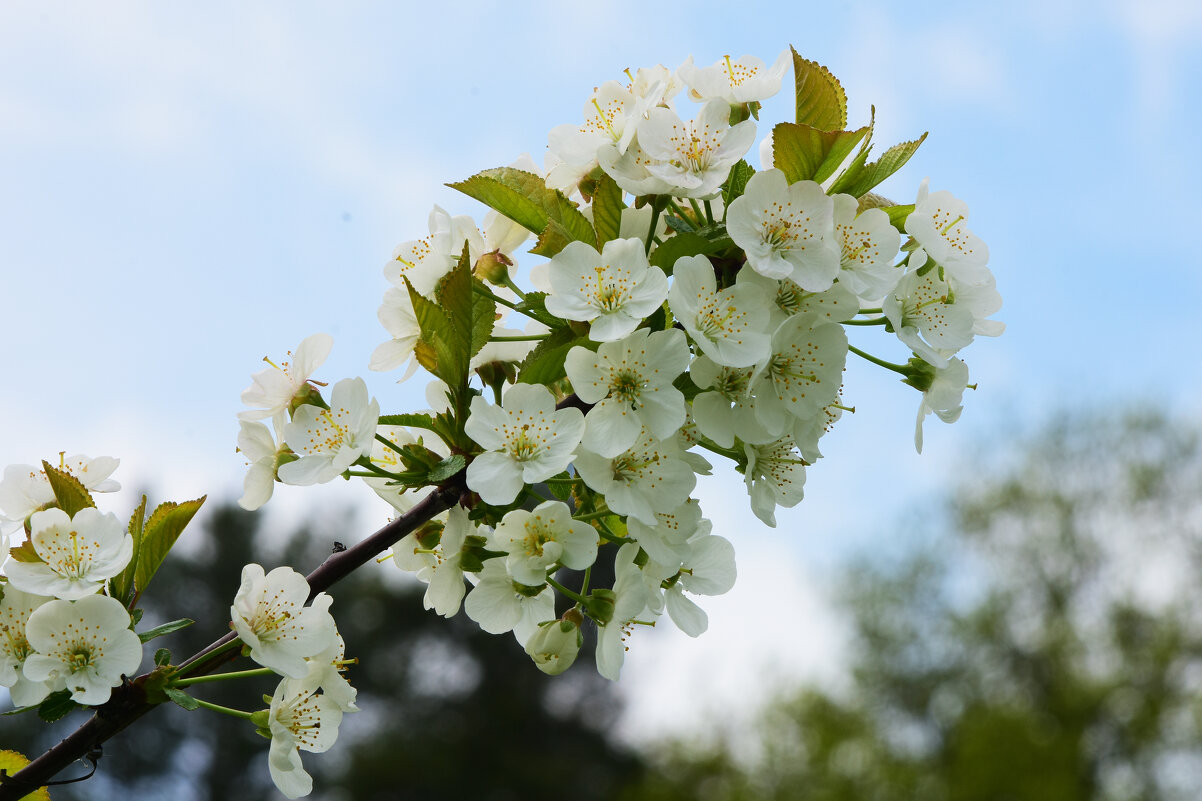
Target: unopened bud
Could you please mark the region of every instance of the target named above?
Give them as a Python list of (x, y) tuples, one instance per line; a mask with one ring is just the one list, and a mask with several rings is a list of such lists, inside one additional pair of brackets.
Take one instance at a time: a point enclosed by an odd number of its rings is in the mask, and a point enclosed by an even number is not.
[(474, 268), (474, 274), (482, 280), (498, 286), (504, 286), (509, 276), (508, 268), (513, 266), (512, 260), (497, 249), (481, 256), (477, 261)]
[(322, 397), (320, 391), (310, 383), (306, 382), (296, 391), (291, 400), (289, 406), (290, 415), (294, 415), (297, 408), (303, 405), (314, 405), (324, 409), (329, 409), (329, 406)]
[(572, 609), (561, 619), (540, 624), (538, 630), (532, 634), (526, 645), (525, 650), (540, 670), (549, 675), (557, 675), (568, 669), (574, 662), (578, 654), (582, 639), (577, 621), (569, 617), (580, 618), (580, 613)]

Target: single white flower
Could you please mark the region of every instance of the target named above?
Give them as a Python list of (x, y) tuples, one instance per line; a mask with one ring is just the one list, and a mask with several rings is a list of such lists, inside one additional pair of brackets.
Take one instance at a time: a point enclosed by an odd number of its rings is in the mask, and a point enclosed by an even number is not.
[(279, 684), (271, 699), (268, 727), (272, 738), (268, 757), (270, 774), (275, 785), (287, 797), (292, 799), (308, 795), (312, 790), (312, 780), (302, 766), (299, 750), (320, 753), (329, 749), (336, 740), (344, 711), (335, 701), (309, 688), (302, 682), (284, 679)]
[(947, 191), (929, 193), (929, 180), (924, 179), (918, 193), (915, 210), (906, 217), (905, 229), (931, 257), (961, 284), (985, 283), (990, 274), (986, 265), (989, 255), (987, 245), (969, 229), (966, 222), (969, 212), (967, 204)]
[(289, 452), (283, 441), (277, 447), (276, 440), (280, 433), (277, 429), (275, 438), (264, 423), (241, 420), (238, 438), (238, 449), (248, 461), (249, 468), (244, 480), (244, 494), (238, 501), (239, 506), (249, 511), (256, 510), (265, 504), (272, 496), (276, 479), (276, 472), (281, 454)]
[(624, 154), (635, 136), (638, 121), (642, 119), (647, 108), (660, 99), (650, 92), (638, 97), (631, 90), (615, 81), (607, 81), (595, 91), (584, 109), (584, 122), (580, 125), (564, 124), (551, 129), (548, 138), (548, 159), (555, 165), (547, 172), (546, 186), (568, 193), (574, 192), (578, 184), (597, 164), (599, 149), (608, 146), (618, 155)]
[(749, 149), (755, 138), (755, 126), (751, 119), (729, 126), (730, 105), (722, 101), (709, 101), (703, 106), (694, 120), (684, 122), (671, 110), (659, 107), (651, 108), (638, 124), (638, 144), (652, 161), (645, 166), (648, 172), (671, 187), (671, 193), (680, 197), (701, 198), (710, 197), (717, 193), (734, 165)]
[(680, 629), (691, 637), (699, 637), (708, 628), (708, 616), (698, 605), (686, 596), (685, 592), (702, 595), (719, 595), (731, 590), (737, 577), (733, 545), (723, 537), (710, 534), (707, 525), (706, 530), (700, 531), (689, 540), (690, 554), (681, 567), (678, 576), (665, 593), (666, 608), (669, 616)]
[(633, 517), (629, 518), (627, 522), (629, 533), (639, 544), (652, 560), (660, 564), (677, 566), (689, 557), (691, 550), (687, 541), (698, 529), (702, 521), (700, 504), (691, 498), (670, 512), (656, 514), (656, 525), (650, 526)]
[(929, 264), (925, 252), (919, 249), (910, 254), (910, 269), (897, 286), (883, 301), (882, 308), (898, 338), (916, 354), (936, 368), (945, 368), (951, 355), (971, 343), (973, 338), (974, 314), (969, 304), (960, 302), (951, 284), (936, 266)]
[(584, 415), (574, 407), (556, 411), (554, 398), (548, 389), (540, 385), (519, 384), (510, 388), (503, 397), (501, 406), (491, 406), (480, 395), (473, 398), (464, 432), (485, 450), (467, 466), (466, 482), (487, 504), (501, 505), (510, 503), (517, 497), (523, 485), (537, 483), (564, 471), (572, 459), (584, 430)]
[(273, 417), (282, 425), (293, 398), (307, 382), (314, 371), (327, 359), (334, 340), (329, 334), (319, 333), (305, 338), (294, 351), (289, 352), (288, 359), (278, 365), (265, 358), (271, 366), (252, 375), (252, 385), (242, 392), (241, 399), (243, 403), (254, 408), (240, 412), (237, 418), (250, 421)]
[(406, 277), (417, 292), (428, 297), (432, 296), (438, 281), (453, 268), (462, 255), (464, 244), (468, 245), (470, 260), (472, 264), (487, 250), (484, 241), (473, 219), (465, 215), (453, 217), (436, 204), (428, 217), (430, 235), (425, 238), (403, 243), (394, 250), (393, 257), (384, 266), (384, 276), (399, 289), (406, 291)]
[(856, 295), (840, 281), (836, 281), (830, 288), (819, 292), (808, 292), (788, 278), (777, 280), (764, 277), (753, 271), (744, 271), (739, 277), (746, 282), (762, 286), (773, 299), (770, 310), (769, 330), (774, 331), (788, 318), (801, 314), (811, 313), (821, 321), (839, 323), (854, 318), (859, 312), (860, 302)]
[(614, 610), (612, 619), (598, 628), (598, 638), (596, 648), (596, 660), (599, 673), (607, 679), (617, 682), (627, 649), (626, 642), (632, 634), (638, 618), (647, 612), (649, 594), (641, 569), (633, 562), (640, 547), (633, 542), (622, 546), (615, 557)]
[(789, 278), (805, 290), (812, 292), (828, 289), (838, 274), (840, 267), (840, 251), (834, 235), (833, 202), (814, 181), (800, 181), (790, 185), (781, 170), (771, 169), (758, 172), (748, 182), (744, 194), (731, 203), (727, 218), (727, 230), (732, 240), (746, 252), (749, 265), (759, 274), (774, 279)]
[(744, 444), (744, 448), (748, 461), (745, 473), (745, 481), (750, 498), (752, 509), (756, 516), (767, 525), (776, 527), (775, 506), (790, 508), (802, 501), (805, 476), (805, 461), (799, 453), (791, 436), (786, 436), (765, 445)]
[(595, 404), (585, 417), (586, 428), (582, 442), (583, 447), (602, 456), (612, 457), (632, 447), (644, 426), (658, 439), (664, 439), (679, 429), (686, 419), (684, 395), (671, 384), (688, 366), (690, 353), (684, 333), (674, 329), (652, 333), (647, 329), (638, 329), (619, 341), (603, 343), (595, 353), (584, 347), (573, 347), (565, 360), (565, 371), (577, 396), (584, 402)]
[(67, 689), (76, 703), (93, 706), (107, 702), (113, 688), (120, 685), (123, 675), (130, 676), (136, 672), (142, 660), (142, 645), (137, 635), (130, 630), (131, 620), (128, 612), (119, 601), (104, 595), (90, 595), (77, 601), (55, 600), (43, 604), (32, 612), (26, 625), (26, 636), (35, 653), (27, 656), (23, 670), (26, 678), (34, 682), (48, 682), (53, 690)]
[(120, 573), (132, 558), (133, 540), (113, 513), (101, 513), (97, 508), (89, 507), (80, 510), (72, 517), (60, 509), (54, 508), (32, 514), (30, 541), (41, 562), (26, 562), (10, 559), (4, 567), (11, 585), (30, 593), (51, 596), (68, 600), (77, 600), (100, 591), (106, 580)]
[(839, 282), (849, 288), (859, 299), (870, 302), (881, 299), (894, 289), (901, 278), (903, 271), (895, 262), (900, 245), (900, 235), (885, 212), (876, 207), (859, 212), (857, 199), (847, 194), (838, 194), (833, 197), (834, 238), (840, 249)]
[(685, 461), (675, 437), (660, 441), (644, 428), (635, 444), (631, 448), (612, 458), (607, 458), (585, 451), (578, 455), (574, 464), (580, 476), (590, 488), (604, 496), (609, 508), (617, 514), (633, 516), (649, 526), (657, 525), (656, 512), (671, 512), (684, 503), (696, 485), (696, 476), (691, 466)]
[[(7, 535), (19, 530), (30, 515), (55, 501), (54, 493), (43, 468), (20, 464), (6, 466), (0, 485), (0, 535)], [(82, 454), (76, 454), (69, 457), (60, 456), (58, 469), (75, 477), (87, 489), (94, 492), (113, 492), (120, 490), (120, 484), (109, 477), (119, 465), (119, 459), (108, 457), (91, 458)], [(0, 539), (0, 547), (5, 544)]]
[(251, 563), (243, 567), (240, 586), (230, 609), (233, 626), (239, 637), (250, 649), (250, 657), (260, 664), (290, 678), (304, 678), (309, 670), (306, 660), (327, 650), (336, 636), (336, 627), (328, 609), (333, 599), (325, 593), (318, 593), (309, 607), (304, 606), (309, 594), (309, 586), (304, 576), (289, 567), (279, 567), (266, 574), (260, 565)]
[(448, 512), (447, 520), (442, 530), (439, 543), (426, 567), (417, 573), (417, 577), (428, 584), (423, 600), (424, 609), (433, 609), (436, 614), (449, 618), (457, 614), (465, 593), (464, 572), (461, 565), (462, 550), (468, 536), (476, 534), (476, 526), (470, 519), (467, 509), (457, 505)]
[(633, 238), (612, 240), (604, 244), (601, 252), (582, 242), (570, 243), (548, 263), (551, 292), (545, 300), (547, 311), (562, 319), (591, 322), (589, 337), (595, 341), (612, 341), (631, 334), (643, 319), (659, 309), (668, 294), (668, 281), (663, 271), (649, 264), (642, 241)]
[(571, 509), (559, 500), (550, 500), (540, 504), (530, 511), (519, 509), (507, 513), (497, 527), (494, 533), (496, 548), (507, 553), (505, 565), (514, 581), (527, 586), (536, 586), (545, 583), (548, 569), (560, 565), (576, 570), (582, 570), (592, 565), (597, 556), (597, 533), (588, 523), (572, 519)]
[(519, 644), (524, 646), (541, 623), (554, 618), (554, 593), (545, 582), (534, 586), (524, 585), (514, 580), (501, 559), (488, 559), (478, 575), (479, 581), (464, 600), (464, 609), (468, 617), (480, 625), (481, 629), (489, 633), (496, 634), (512, 631)]
[(668, 293), (668, 301), (673, 314), (697, 345), (716, 363), (731, 367), (746, 367), (756, 364), (768, 355), (770, 336), (767, 329), (770, 298), (762, 287), (737, 279), (734, 287), (718, 290), (713, 266), (707, 258), (699, 255), (678, 259), (674, 265), (672, 286)]
[(783, 76), (791, 64), (790, 52), (785, 49), (770, 68), (758, 57), (746, 55), (734, 60), (728, 55), (709, 67), (695, 67), (691, 54), (677, 72), (690, 88), (690, 97), (700, 102), (718, 98), (731, 105), (738, 105), (765, 100), (779, 91)]
[(760, 421), (755, 411), (756, 398), (751, 391), (760, 370), (758, 366), (737, 368), (721, 366), (705, 355), (699, 355), (690, 366), (689, 372), (694, 383), (704, 391), (696, 395), (692, 402), (692, 416), (698, 430), (719, 446), (727, 448), (733, 447), (735, 438), (748, 442), (768, 442), (774, 436)]
[(946, 367), (935, 369), (931, 385), (924, 391), (918, 410), (915, 432), (915, 445), (918, 453), (922, 453), (923, 441), (923, 424), (927, 415), (934, 413), (944, 422), (949, 424), (958, 420), (963, 409), (962, 402), (963, 393), (968, 384), (969, 374), (967, 366), (963, 361), (957, 358), (951, 358)]
[(329, 410), (309, 403), (299, 406), (284, 430), (286, 443), (301, 459), (279, 466), (278, 475), (282, 482), (301, 486), (327, 482), (341, 474), (360, 457), (371, 452), (379, 416), (379, 403), (374, 399), (369, 400), (367, 386), (361, 377), (337, 382), (332, 389)]
[(26, 677), (23, 671), (25, 660), (35, 652), (28, 640), (26, 633), (27, 622), (33, 611), (53, 599), (44, 596), (25, 593), (11, 584), (3, 586), (3, 593), (0, 599), (0, 686), (7, 687), (14, 705), (20, 707), (40, 703), (51, 691), (51, 687), (44, 681), (35, 682)]
[(322, 690), (323, 697), (336, 703), (343, 712), (360, 711), (355, 704), (358, 692), (343, 675), (349, 663), (345, 656), (345, 643), (340, 634), (335, 629), (334, 641), (322, 652), (308, 659), (308, 674), (302, 679), (292, 680), (308, 691)]
[(835, 401), (842, 383), (842, 375), (848, 351), (847, 335), (841, 325), (821, 321), (811, 313), (794, 316), (782, 323), (773, 335), (770, 356), (759, 374), (753, 389), (756, 400), (756, 412), (765, 428), (776, 436), (784, 433), (792, 424), (790, 417), (801, 419), (810, 418)]
[(412, 301), (407, 289), (391, 287), (386, 292), (377, 313), (378, 320), (392, 338), (376, 347), (370, 358), (369, 369), (376, 371), (391, 371), (409, 362), (409, 366), (400, 380), (406, 380), (416, 371), (418, 364), (413, 358), (415, 345), (421, 336), (421, 330), (412, 306)]

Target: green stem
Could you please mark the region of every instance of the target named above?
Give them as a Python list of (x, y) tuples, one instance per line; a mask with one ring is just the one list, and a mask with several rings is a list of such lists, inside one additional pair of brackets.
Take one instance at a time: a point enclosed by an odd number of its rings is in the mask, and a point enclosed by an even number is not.
[(555, 579), (549, 576), (547, 578), (547, 583), (566, 596), (574, 600), (583, 603), (586, 599), (580, 594), (571, 590), (555, 580)]
[(661, 210), (657, 204), (653, 204), (651, 221), (649, 230), (647, 235), (645, 247), (645, 253), (649, 254), (653, 240), (658, 241), (655, 234)]
[(601, 519), (610, 516), (615, 515), (615, 513), (607, 509), (590, 513), (574, 516), (573, 519), (584, 522)]
[(683, 220), (687, 222), (688, 221), (688, 217), (686, 213), (672, 198), (667, 198), (667, 206), (674, 210), (677, 215)]
[(718, 455), (725, 456), (733, 461), (738, 462), (745, 457), (745, 454), (733, 448), (725, 448), (705, 438), (698, 438), (696, 444), (705, 449)]
[(253, 720), (252, 713), (242, 711), (210, 703), (196, 698), (192, 698), (200, 707), (247, 720)]
[(582, 582), (581, 593), (584, 594), (588, 592), (590, 584), (591, 572), (592, 564), (586, 568)]
[(694, 198), (689, 198), (690, 205), (696, 215), (696, 219), (699, 224), (705, 217), (700, 206)]
[(888, 321), (886, 317), (882, 317), (869, 320), (848, 320), (844, 321), (845, 325), (868, 326), (885, 325)]
[(703, 203), (706, 218), (708, 223), (712, 225), (715, 221), (713, 216), (713, 212), (710, 200), (706, 199)]
[(515, 293), (518, 297), (525, 301), (526, 297), (526, 293), (515, 284), (507, 272), (503, 282), (505, 286)]
[(594, 522), (599, 526), (602, 537), (608, 541), (621, 544), (629, 541), (628, 538), (621, 537), (614, 533), (605, 523), (603, 519), (599, 519)]
[(866, 309), (860, 309), (857, 313), (863, 315), (872, 314), (883, 314), (883, 308), (868, 308)]
[(521, 309), (515, 304), (494, 294), (484, 287), (478, 284), (473, 284), (473, 291), (513, 310), (524, 314), (532, 319), (537, 319), (527, 313)]
[(181, 688), (195, 684), (239, 678), (254, 677), (274, 674), (272, 668), (259, 668), (240, 671), (213, 674), (176, 680), (171, 683), (172, 687)]
[(393, 442), (382, 435), (376, 433), (375, 438), (376, 440), (397, 453), (404, 453), (404, 452), (401, 446)]
[(909, 377), (910, 373), (904, 366), (891, 363), (878, 358), (861, 350), (854, 346), (849, 345), (849, 350), (859, 356), (875, 364), (903, 375)]
[(550, 334), (534, 334), (530, 335), (496, 336), (491, 336), (489, 339), (490, 342), (511, 342), (534, 341), (540, 341), (549, 338)]

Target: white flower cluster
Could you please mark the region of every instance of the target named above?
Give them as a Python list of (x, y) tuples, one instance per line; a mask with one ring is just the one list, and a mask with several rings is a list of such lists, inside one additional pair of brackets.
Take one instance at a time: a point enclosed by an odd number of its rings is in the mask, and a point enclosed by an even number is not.
[(241, 584), (231, 607), (232, 626), (250, 656), (255, 661), (283, 677), (272, 696), (266, 720), (259, 725), (270, 738), (269, 771), (275, 785), (290, 799), (310, 794), (313, 780), (302, 767), (299, 751), (324, 752), (335, 743), (343, 713), (356, 710), (356, 691), (342, 674), (346, 666), (344, 643), (328, 610), (332, 599), (325, 593), (318, 593), (306, 607), (310, 589), (305, 577), (288, 567), (279, 567), (266, 574), (258, 563), (244, 566)]
[[(983, 242), (967, 227), (968, 207), (950, 193), (921, 187), (914, 205), (897, 204), (869, 191), (908, 160), (922, 139), (893, 147), (877, 162), (867, 163), (870, 127), (848, 132), (842, 89), (802, 102), (801, 87), (835, 81), (825, 70), (786, 51), (770, 66), (754, 57), (640, 69), (598, 87), (585, 105), (583, 122), (551, 130), (544, 171), (528, 158), (451, 185), (493, 207), (483, 224), (433, 208), (427, 237), (400, 244), (384, 269), (390, 283), (378, 316), (390, 337), (370, 357), (373, 371), (402, 370), (402, 382), (422, 367), (434, 375), (426, 394), (431, 410), (382, 419), (361, 378), (335, 383), (328, 404), (309, 375), (330, 349), (329, 337), (319, 334), (304, 341), (289, 365), (261, 372), (247, 393), (240, 448), (251, 463), (242, 504), (255, 509), (269, 498), (274, 480), (303, 485), (358, 475), (402, 514), (434, 486), (460, 490), (460, 504), (419, 526), (393, 547), (393, 563), (427, 584), (424, 606), (447, 618), (463, 610), (487, 632), (512, 632), (541, 670), (557, 674), (573, 664), (591, 620), (599, 672), (617, 680), (631, 633), (664, 615), (691, 637), (704, 632), (708, 619), (693, 597), (726, 593), (735, 582), (734, 548), (705, 520), (693, 491), (714, 455), (728, 458), (742, 475), (752, 511), (767, 525), (802, 499), (806, 468), (821, 458), (820, 439), (847, 412), (842, 381), (849, 353), (898, 373), (922, 394), (914, 439), (921, 451), (923, 418), (933, 412), (947, 423), (958, 418), (969, 371), (956, 355), (978, 335), (997, 336), (1004, 326), (990, 318), (1001, 306)], [(763, 100), (777, 93), (790, 63), (798, 73), (798, 123), (781, 123), (763, 142), (759, 172), (746, 162)], [(848, 331), (873, 332), (891, 333), (913, 356), (893, 364), (852, 345)], [(533, 234), (541, 261), (523, 272), (533, 289), (519, 287), (514, 250)], [(685, 89), (700, 106), (691, 114), (676, 104)], [(276, 436), (252, 418), (274, 419)], [(595, 580), (612, 565), (613, 584)], [(582, 574), (565, 587), (563, 569)]]
[[(114, 515), (88, 506), (71, 515), (55, 506), (55, 496), (44, 470), (27, 465), (10, 465), (0, 483), (0, 510), (10, 531), (25, 529), (27, 537), (22, 547), (8, 549), (0, 589), (0, 686), (8, 687), (14, 704), (21, 707), (39, 704), (51, 693), (66, 690), (76, 703), (92, 706), (104, 703), (124, 676), (132, 676), (142, 662), (142, 642), (132, 630), (132, 618), (122, 603), (106, 594), (106, 582), (126, 569), (133, 550), (132, 538)], [(86, 490), (115, 491), (120, 485), (109, 478), (119, 463), (115, 458), (77, 455), (61, 460), (59, 470), (75, 478)]]

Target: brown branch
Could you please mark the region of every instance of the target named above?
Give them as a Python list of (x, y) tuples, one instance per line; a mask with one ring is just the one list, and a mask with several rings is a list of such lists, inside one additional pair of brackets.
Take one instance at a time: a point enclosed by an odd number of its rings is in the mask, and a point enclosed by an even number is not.
[[(95, 709), (95, 714), (68, 737), (10, 777), (0, 772), (0, 801), (16, 801), (44, 785), (60, 772), (96, 749), (103, 743), (158, 705), (147, 698), (146, 685), (151, 675), (147, 673), (115, 688), (109, 700)], [(310, 598), (328, 588), (440, 513), (454, 506), (466, 494), (465, 473), (461, 471), (432, 492), (409, 511), (352, 548), (334, 553), (307, 577), (310, 588)], [(196, 676), (210, 673), (239, 654), (238, 648), (221, 649), (237, 637), (231, 631), (182, 663), (179, 675)]]

